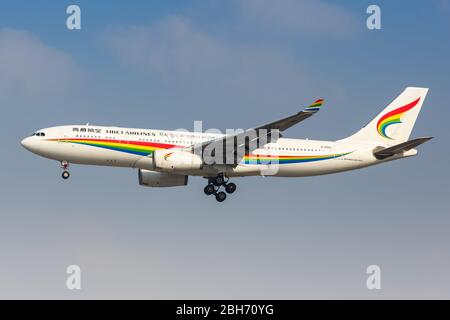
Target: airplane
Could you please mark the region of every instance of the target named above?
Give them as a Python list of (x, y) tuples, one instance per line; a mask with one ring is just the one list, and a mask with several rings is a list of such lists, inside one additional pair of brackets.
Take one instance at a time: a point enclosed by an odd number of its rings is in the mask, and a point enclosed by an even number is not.
[[(71, 125), (52, 127), (39, 130), (21, 141), (22, 146), (33, 153), (43, 157), (59, 161), (63, 170), (62, 179), (68, 179), (70, 175), (68, 170), (69, 164), (78, 164), (137, 168), (139, 185), (151, 187), (164, 187), (187, 186), (189, 176), (198, 176), (206, 178), (208, 182), (204, 189), (205, 195), (214, 195), (218, 202), (223, 202), (229, 194), (235, 193), (237, 185), (229, 180), (236, 177), (255, 176), (302, 177), (329, 174), (362, 168), (408, 157), (415, 156), (418, 152), (415, 148), (433, 137), (424, 137), (408, 140), (429, 88), (408, 87), (379, 114), (364, 127), (349, 137), (335, 141), (324, 141), (286, 138), (280, 133), (317, 113), (324, 103), (321, 98), (296, 114), (258, 127), (231, 134), (140, 129), (89, 125)], [(212, 149), (209, 161), (203, 154)]]

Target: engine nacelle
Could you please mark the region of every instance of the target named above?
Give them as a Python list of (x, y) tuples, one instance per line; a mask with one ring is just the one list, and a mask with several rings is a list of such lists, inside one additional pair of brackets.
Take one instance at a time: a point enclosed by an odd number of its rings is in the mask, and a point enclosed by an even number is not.
[(153, 160), (154, 164), (157, 169), (169, 172), (176, 171), (196, 170), (202, 168), (203, 164), (201, 157), (197, 155), (192, 153), (179, 150), (170, 150), (158, 150), (154, 151), (153, 156)]
[(188, 176), (184, 175), (180, 175), (151, 171), (147, 170), (139, 169), (138, 173), (139, 183), (141, 186), (156, 187), (168, 187), (183, 186), (187, 185), (188, 180)]

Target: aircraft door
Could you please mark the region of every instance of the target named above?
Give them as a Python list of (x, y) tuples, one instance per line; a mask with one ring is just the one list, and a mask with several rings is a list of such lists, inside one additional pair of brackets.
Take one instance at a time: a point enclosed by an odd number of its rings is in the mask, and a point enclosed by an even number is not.
[(62, 129), (59, 131), (58, 140), (58, 141), (65, 142), (67, 142), (68, 136), (68, 130), (66, 129)]
[(340, 146), (338, 144), (334, 143), (333, 146), (333, 155), (336, 159), (336, 157), (340, 152)]

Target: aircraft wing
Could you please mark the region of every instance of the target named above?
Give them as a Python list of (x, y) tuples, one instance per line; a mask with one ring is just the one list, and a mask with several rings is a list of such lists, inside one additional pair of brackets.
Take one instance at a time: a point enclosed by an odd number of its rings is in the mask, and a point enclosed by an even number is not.
[(213, 153), (221, 152), (223, 162), (221, 164), (233, 165), (235, 166), (240, 163), (244, 155), (254, 150), (267, 143), (275, 140), (279, 137), (281, 132), (310, 117), (319, 111), (324, 101), (323, 99), (319, 99), (301, 111), (295, 114), (279, 120), (253, 128), (244, 131), (240, 133), (225, 136), (218, 139), (203, 142), (189, 147), (192, 152), (204, 155), (205, 150), (213, 150)]
[(386, 148), (374, 152), (374, 156), (378, 159), (384, 159), (390, 156), (404, 152), (414, 148), (426, 142), (431, 139), (433, 138), (431, 137), (421, 137), (423, 138), (418, 138), (411, 140)]
[(277, 121), (272, 122), (268, 124), (257, 127), (256, 130), (262, 129), (283, 131), (308, 118), (314, 114), (319, 111), (324, 101), (323, 99), (319, 99), (301, 111), (295, 114)]

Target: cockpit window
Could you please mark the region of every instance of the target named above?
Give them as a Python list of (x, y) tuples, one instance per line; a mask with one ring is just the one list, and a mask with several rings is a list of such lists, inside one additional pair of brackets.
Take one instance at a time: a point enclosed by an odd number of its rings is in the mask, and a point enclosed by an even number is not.
[(45, 136), (45, 133), (41, 132), (36, 132), (35, 134), (34, 132), (32, 136)]

